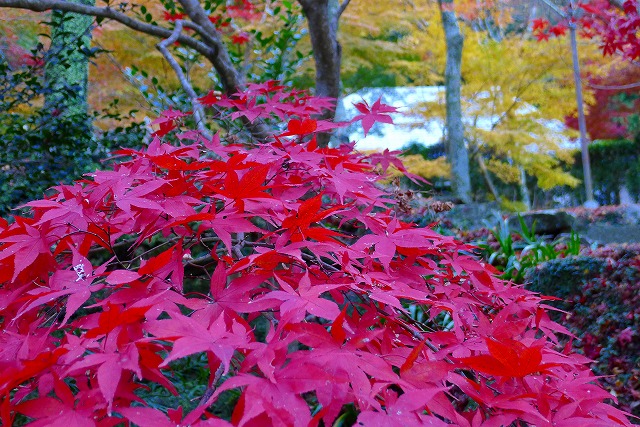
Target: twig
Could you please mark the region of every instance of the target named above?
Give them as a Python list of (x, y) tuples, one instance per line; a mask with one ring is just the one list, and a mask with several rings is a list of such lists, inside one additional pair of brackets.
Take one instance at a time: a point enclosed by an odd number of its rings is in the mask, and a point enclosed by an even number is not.
[(564, 19), (565, 19), (569, 16), (561, 10), (554, 4), (551, 1), (547, 0), (539, 0), (541, 1), (550, 8), (561, 17)]
[(219, 382), (221, 378), (224, 371), (224, 366), (221, 362), (214, 375), (213, 381), (209, 387), (205, 391), (199, 402), (199, 406), (206, 404), (211, 397), (212, 397), (216, 390)]
[(232, 246), (232, 251), (236, 256), (239, 260), (245, 257), (243, 255), (241, 250), (245, 243), (244, 239), (245, 237), (244, 233), (240, 232), (242, 233), (237, 233), (238, 242)]
[(206, 127), (204, 118), (205, 116), (202, 106), (197, 99), (198, 97), (183, 70), (168, 49), (169, 45), (177, 41), (184, 26), (195, 29), (200, 28), (199, 34), (202, 30), (197, 24), (183, 20), (177, 20), (174, 29), (170, 37), (155, 45), (169, 63), (176, 74), (184, 91), (185, 91), (191, 102), (197, 127), (204, 137), (210, 140), (213, 137)]

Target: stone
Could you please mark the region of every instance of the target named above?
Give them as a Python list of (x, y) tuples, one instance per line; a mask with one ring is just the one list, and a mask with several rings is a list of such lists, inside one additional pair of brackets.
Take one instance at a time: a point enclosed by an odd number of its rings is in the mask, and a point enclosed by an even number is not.
[[(546, 210), (544, 211), (539, 211), (523, 213), (519, 215), (530, 230), (535, 223), (535, 233), (538, 235), (546, 235), (555, 236), (560, 234), (569, 232), (573, 229), (576, 219), (573, 214), (564, 211), (554, 210)], [(508, 220), (508, 224), (511, 231), (521, 232), (522, 230), (519, 219), (517, 215), (513, 215)]]
[(482, 228), (494, 228), (498, 223), (501, 217), (499, 203), (491, 202), (489, 203), (478, 203), (456, 204), (453, 209), (443, 215), (443, 218), (449, 220), (454, 227), (464, 230), (472, 230)]

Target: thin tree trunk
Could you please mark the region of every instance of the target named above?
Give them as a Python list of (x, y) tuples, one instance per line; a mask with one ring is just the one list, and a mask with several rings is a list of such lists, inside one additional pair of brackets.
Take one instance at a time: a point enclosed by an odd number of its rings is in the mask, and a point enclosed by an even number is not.
[(462, 81), (461, 76), (462, 54), (464, 39), (457, 21), (452, 2), (440, 2), (440, 9), (446, 40), (446, 64), (445, 75), (446, 97), (446, 127), (447, 131), (446, 146), (452, 174), (452, 185), (455, 196), (465, 203), (471, 202), (471, 192), (468, 151), (464, 139), (464, 128), (462, 119), (461, 96), (461, 87)]
[(583, 173), (585, 186), (586, 202), (590, 207), (596, 207), (597, 203), (594, 198), (589, 153), (588, 149), (589, 145), (587, 135), (581, 79), (579, 60), (577, 49), (576, 30), (576, 25), (573, 21), (569, 23), (572, 55), (573, 68), (576, 91), (576, 96), (578, 115), (578, 119), (581, 147), (581, 152), (583, 167)]
[(520, 172), (520, 191), (523, 203), (524, 203), (527, 210), (530, 210), (532, 205), (530, 192), (527, 185), (527, 181), (526, 172), (523, 166), (519, 165), (518, 168)]
[[(341, 4), (336, 0), (298, 0), (306, 17), (313, 50), (316, 71), (315, 82), (315, 95), (321, 97), (328, 97), (337, 100), (340, 95), (341, 47), (337, 38), (339, 17), (349, 1)], [(335, 108), (331, 109), (325, 109), (319, 118), (325, 120), (333, 120), (335, 116)], [(318, 135), (318, 142), (319, 146), (327, 146), (331, 135), (327, 133)]]
[(479, 166), (486, 184), (497, 203), (500, 202), (500, 196), (495, 186), (488, 170), (485, 163), (481, 153), (477, 151), (476, 156), (477, 162)]

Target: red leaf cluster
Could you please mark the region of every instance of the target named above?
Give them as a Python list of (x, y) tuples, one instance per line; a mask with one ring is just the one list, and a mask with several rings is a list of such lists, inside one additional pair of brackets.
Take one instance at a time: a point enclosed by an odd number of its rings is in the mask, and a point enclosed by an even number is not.
[(564, 12), (566, 16), (557, 24), (552, 25), (545, 19), (533, 19), (532, 24), (533, 35), (540, 41), (548, 40), (551, 36), (558, 37), (565, 35), (571, 22), (580, 28), (580, 34), (586, 38), (600, 37), (601, 47), (605, 56), (620, 53), (630, 61), (634, 61), (640, 58), (640, 39), (638, 35), (640, 28), (640, 12), (635, 0), (625, 0), (622, 4), (622, 10), (613, 6), (609, 0), (593, 0), (588, 2), (578, 2), (575, 10), (568, 9)]
[[(247, 93), (219, 98), (217, 106), (231, 109), (233, 117), (266, 115), (282, 119), (270, 142), (261, 145), (229, 143), (219, 134), (209, 141), (197, 132), (181, 129), (179, 112), (169, 111), (157, 123), (163, 126), (145, 150), (122, 150), (124, 157), (112, 170), (98, 171), (73, 184), (58, 186), (50, 197), (29, 203), (32, 213), (0, 226), (0, 420), (10, 426), (19, 414), (33, 425), (100, 426), (238, 425), (329, 426), (349, 407), (356, 409), (360, 425), (496, 426), (501, 425), (629, 425), (623, 413), (604, 402), (611, 396), (596, 386), (586, 358), (557, 347), (564, 328), (550, 320), (539, 296), (495, 277), (491, 269), (469, 254), (471, 247), (395, 217), (394, 198), (378, 185), (378, 167), (398, 163), (391, 153), (368, 158), (347, 145), (318, 149), (313, 135), (332, 126), (311, 119), (327, 102), (285, 92), (277, 84), (253, 85)], [(212, 374), (198, 407), (186, 414), (178, 407), (163, 413), (135, 394), (152, 382), (176, 393), (169, 363), (193, 355), (206, 355)], [(242, 393), (229, 420), (217, 419), (211, 409), (229, 389)], [(378, 103), (360, 108), (366, 127), (373, 120), (384, 120), (389, 109)], [(181, 142), (177, 147), (162, 140), (169, 126)], [(266, 333), (255, 332), (256, 321), (268, 325)], [(289, 135), (277, 135), (288, 124)]]

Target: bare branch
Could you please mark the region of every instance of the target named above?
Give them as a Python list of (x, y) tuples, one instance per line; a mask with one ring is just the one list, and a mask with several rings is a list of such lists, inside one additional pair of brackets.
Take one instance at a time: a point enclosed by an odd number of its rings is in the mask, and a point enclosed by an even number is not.
[(201, 35), (206, 39), (207, 43), (217, 50), (217, 54), (214, 58), (210, 58), (221, 79), (221, 83), (229, 95), (236, 93), (244, 88), (244, 82), (242, 77), (233, 64), (225, 48), (220, 35), (216, 27), (209, 19), (208, 15), (197, 0), (178, 0), (190, 19), (202, 29)]
[(241, 250), (244, 246), (245, 242), (245, 237), (244, 233), (240, 232), (242, 233), (237, 233), (237, 243), (232, 246), (232, 251), (234, 255), (238, 258), (238, 260), (242, 259), (244, 256)]
[(202, 106), (197, 99), (198, 97), (184, 72), (178, 63), (168, 49), (168, 46), (176, 42), (180, 35), (184, 26), (192, 28), (199, 26), (189, 21), (179, 20), (175, 22), (175, 27), (171, 36), (156, 45), (158, 49), (169, 63), (176, 74), (184, 91), (185, 91), (191, 102), (197, 127), (204, 137), (210, 140), (212, 136), (205, 125), (205, 114)]
[(587, 81), (586, 85), (592, 88), (602, 90), (625, 90), (640, 87), (640, 82), (638, 82), (622, 85), (601, 85), (589, 83)]
[(565, 13), (559, 8), (555, 4), (548, 0), (539, 0), (541, 1), (550, 8), (557, 14), (562, 18), (565, 19), (569, 16)]
[(203, 405), (208, 403), (209, 399), (212, 397), (216, 390), (219, 382), (223, 375), (224, 371), (224, 365), (225, 364), (221, 363), (215, 373), (212, 381), (210, 386), (206, 390), (200, 400), (199, 405)]
[[(97, 17), (111, 19), (137, 31), (160, 38), (167, 38), (171, 37), (173, 31), (167, 28), (143, 22), (113, 9), (109, 7), (100, 7), (90, 6), (79, 3), (74, 3), (63, 0), (0, 0), (0, 8), (14, 8), (30, 10), (38, 12), (43, 12), (51, 10), (57, 10), (77, 13)], [(183, 34), (176, 39), (180, 43), (190, 47), (209, 58), (217, 56), (217, 53), (215, 49), (198, 40)]]
[(351, 0), (344, 0), (340, 6), (337, 13), (336, 19), (339, 19), (348, 6)]

